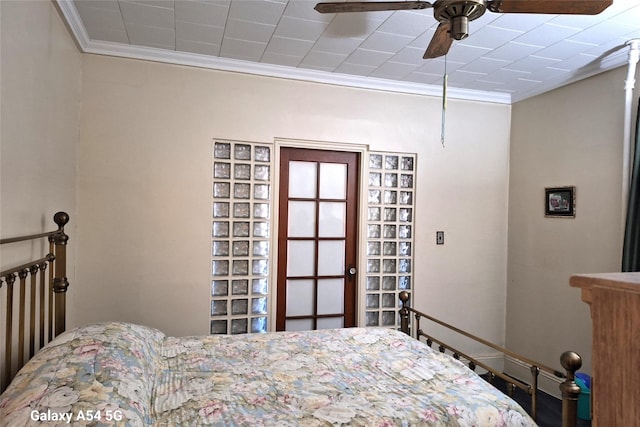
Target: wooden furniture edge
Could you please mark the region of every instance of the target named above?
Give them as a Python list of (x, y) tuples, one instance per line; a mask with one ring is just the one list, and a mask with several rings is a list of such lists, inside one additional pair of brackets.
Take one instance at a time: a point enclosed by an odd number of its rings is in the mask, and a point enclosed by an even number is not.
[(634, 291), (640, 293), (640, 273), (636, 272), (625, 273), (615, 272), (610, 273), (578, 274), (571, 276), (569, 280), (570, 286), (582, 289), (582, 300), (591, 306), (592, 300), (592, 289), (595, 287), (605, 287), (613, 289)]

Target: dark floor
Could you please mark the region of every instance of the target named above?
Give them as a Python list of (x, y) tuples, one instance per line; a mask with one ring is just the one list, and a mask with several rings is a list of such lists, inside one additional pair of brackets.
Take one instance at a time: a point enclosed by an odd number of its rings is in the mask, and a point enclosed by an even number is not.
[[(562, 423), (562, 401), (539, 390), (538, 392), (537, 411), (536, 423), (541, 427), (561, 427)], [(531, 397), (524, 391), (520, 389), (516, 389), (513, 397), (529, 414), (531, 406)], [(495, 378), (492, 383), (495, 387), (504, 392), (507, 390), (505, 381), (499, 378)], [(591, 421), (578, 419), (577, 427), (591, 427)]]

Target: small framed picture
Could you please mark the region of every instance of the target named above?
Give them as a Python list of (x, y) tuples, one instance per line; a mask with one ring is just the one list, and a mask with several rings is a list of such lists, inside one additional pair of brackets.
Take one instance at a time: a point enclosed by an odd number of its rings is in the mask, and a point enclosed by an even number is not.
[(566, 186), (564, 187), (557, 187), (545, 188), (545, 217), (556, 217), (575, 218), (576, 190), (575, 186)]

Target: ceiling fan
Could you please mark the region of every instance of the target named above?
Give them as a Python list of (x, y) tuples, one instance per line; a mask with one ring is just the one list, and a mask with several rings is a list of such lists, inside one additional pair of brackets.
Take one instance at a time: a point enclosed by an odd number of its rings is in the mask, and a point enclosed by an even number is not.
[(333, 13), (356, 12), (414, 10), (434, 8), (434, 18), (440, 23), (423, 57), (424, 59), (440, 57), (447, 54), (451, 46), (453, 40), (462, 40), (469, 35), (469, 22), (479, 18), (488, 10), (495, 13), (565, 14), (592, 15), (598, 14), (612, 4), (613, 0), (437, 0), (432, 3), (420, 0), (411, 1), (400, 1), (364, 2), (359, 1), (349, 2), (327, 2), (319, 3), (315, 6), (315, 10), (321, 13)]

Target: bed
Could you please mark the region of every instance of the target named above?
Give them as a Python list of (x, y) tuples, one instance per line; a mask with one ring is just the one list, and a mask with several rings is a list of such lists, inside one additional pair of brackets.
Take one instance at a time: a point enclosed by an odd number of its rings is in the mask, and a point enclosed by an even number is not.
[[(18, 356), (12, 351), (15, 325), (5, 325), (5, 355), (2, 368), (11, 381), (0, 397), (0, 426), (52, 424), (150, 426), (250, 425), (299, 426), (347, 425), (358, 426), (407, 426), (422, 425), (445, 426), (534, 426), (535, 422), (515, 401), (492, 386), (460, 361), (460, 352), (450, 356), (409, 335), (409, 313), (420, 314), (408, 306), (408, 296), (403, 296), (403, 306), (400, 312), (404, 332), (386, 328), (352, 328), (299, 332), (280, 332), (229, 336), (169, 337), (154, 328), (119, 322), (99, 323), (64, 331), (64, 297), (68, 283), (63, 263), (67, 238), (63, 230), (69, 216), (58, 213), (55, 218), (59, 228), (45, 237), (51, 241), (50, 252), (35, 264), (48, 263), (50, 273), (48, 285), (45, 274), (40, 276), (46, 287), (40, 294), (37, 285), (27, 294), (36, 298), (35, 311), (45, 308), (43, 316), (32, 314), (22, 289), (29, 287), (23, 264), (17, 272), (2, 271), (2, 280), (7, 291), (17, 285), (11, 275), (21, 276), (18, 314), (7, 314), (6, 320), (18, 317), (21, 330), (17, 331)], [(22, 350), (46, 343), (36, 354)], [(566, 399), (567, 414), (571, 415), (572, 400)], [(573, 372), (568, 372), (566, 384), (571, 385)], [(46, 329), (52, 330), (55, 338), (46, 335)]]

